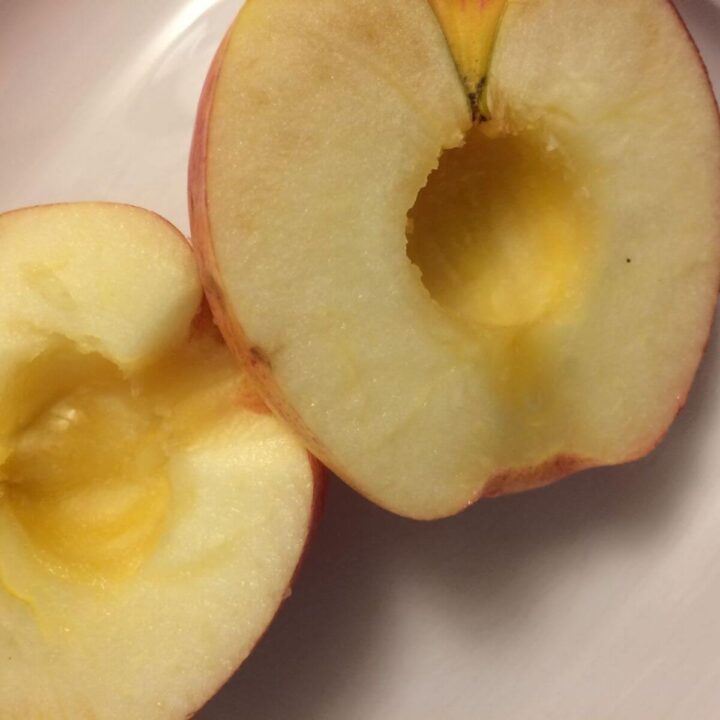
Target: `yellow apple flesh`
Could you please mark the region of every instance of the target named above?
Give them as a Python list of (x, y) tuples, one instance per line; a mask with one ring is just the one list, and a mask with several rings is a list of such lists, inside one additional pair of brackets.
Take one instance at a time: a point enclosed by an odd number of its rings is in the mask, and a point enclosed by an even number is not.
[(130, 206), (89, 203), (28, 208), (0, 215), (0, 278), (4, 291), (0, 322), (0, 716), (3, 720), (54, 719), (183, 719), (204, 703), (251, 650), (285, 596), (305, 543), (317, 494), (317, 466), (285, 427), (272, 417), (234, 365), (205, 310), (190, 248), (178, 231), (155, 214)]

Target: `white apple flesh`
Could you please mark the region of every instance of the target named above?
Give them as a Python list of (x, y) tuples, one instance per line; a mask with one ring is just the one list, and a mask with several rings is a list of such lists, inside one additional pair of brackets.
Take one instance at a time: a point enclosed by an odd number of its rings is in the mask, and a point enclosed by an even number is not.
[[(192, 233), (215, 314), (230, 346), (262, 383), (267, 401), (301, 433), (309, 447), (347, 482), (387, 509), (416, 518), (433, 518), (457, 512), (478, 498), (542, 485), (584, 467), (622, 463), (640, 457), (656, 445), (684, 401), (708, 337), (716, 300), (720, 265), (720, 131), (716, 104), (700, 58), (676, 13), (666, 0), (542, 0), (487, 4), (499, 29), (485, 32), (481, 4), (449, 0), (418, 2), (315, 0), (254, 0), (243, 7), (216, 58), (200, 105), (190, 171)], [(438, 18), (461, 29), (448, 40), (461, 49), (476, 36), (461, 25), (474, 22), (492, 47), (465, 71), (462, 52), (452, 56)]]

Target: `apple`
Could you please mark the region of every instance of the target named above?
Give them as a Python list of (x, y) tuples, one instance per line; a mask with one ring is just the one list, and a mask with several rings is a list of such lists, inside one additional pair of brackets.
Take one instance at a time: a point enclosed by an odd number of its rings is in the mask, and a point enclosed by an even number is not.
[(307, 537), (318, 489), (317, 466), (294, 436), (266, 410), (233, 362), (202, 305), (201, 288), (189, 246), (178, 230), (155, 214), (133, 207), (98, 202), (26, 208), (0, 215), (0, 398), (0, 716), (5, 720), (37, 718), (156, 719), (185, 718), (206, 701), (249, 653), (286, 595)]
[(541, 486), (582, 468), (623, 463), (643, 456), (658, 443), (685, 400), (708, 337), (716, 301), (720, 269), (720, 128), (715, 100), (700, 57), (673, 7), (665, 0), (538, 0), (527, 2), (340, 0), (254, 0), (243, 7), (214, 60), (199, 107), (189, 175), (192, 233), (213, 311), (229, 345), (261, 384), (266, 401), (295, 427), (315, 455), (364, 495), (397, 514), (427, 519), (453, 514), (479, 498)]

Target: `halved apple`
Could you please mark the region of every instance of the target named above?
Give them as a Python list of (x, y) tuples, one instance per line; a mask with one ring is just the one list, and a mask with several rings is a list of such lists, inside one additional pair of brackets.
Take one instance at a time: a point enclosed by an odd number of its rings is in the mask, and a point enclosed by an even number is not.
[(304, 546), (313, 513), (316, 467), (298, 441), (267, 411), (238, 372), (201, 304), (201, 291), (189, 246), (176, 228), (150, 212), (128, 206), (92, 203), (36, 207), (0, 215), (0, 399), (0, 716), (5, 720), (53, 719), (184, 718), (205, 702), (250, 651), (284, 598)]
[(684, 401), (707, 339), (716, 300), (720, 263), (720, 134), (717, 109), (701, 60), (680, 19), (666, 0), (535, 0), (528, 2), (345, 0), (253, 0), (243, 8), (216, 56), (200, 105), (190, 171), (192, 231), (214, 312), (229, 344), (262, 383), (267, 401), (301, 433), (309, 447), (345, 480), (387, 509), (420, 519), (449, 515), (478, 498), (545, 484), (583, 467), (626, 462), (644, 455), (659, 441)]

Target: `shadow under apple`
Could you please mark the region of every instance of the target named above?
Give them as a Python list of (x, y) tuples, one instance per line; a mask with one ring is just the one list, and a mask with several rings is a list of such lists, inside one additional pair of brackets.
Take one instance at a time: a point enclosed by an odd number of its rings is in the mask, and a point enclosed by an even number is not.
[(593, 547), (615, 542), (621, 554), (636, 551), (655, 540), (678, 516), (698, 477), (693, 464), (709, 427), (720, 360), (718, 343), (712, 340), (687, 405), (664, 442), (648, 458), (630, 465), (588, 471), (542, 490), (478, 503), (460, 516), (432, 523), (420, 523), (399, 518), (376, 508), (337, 481), (330, 482), (325, 515), (292, 596), (252, 656), (230, 682), (197, 716), (202, 720), (272, 720), (350, 717), (351, 698), (366, 685), (371, 693), (392, 677), (387, 629), (401, 620), (409, 586), (423, 586), (423, 597), (456, 633), (471, 634), (479, 647), (496, 634), (522, 633), (533, 622), (534, 608), (547, 588), (548, 566), (555, 575), (573, 571), (580, 542), (591, 563)]

